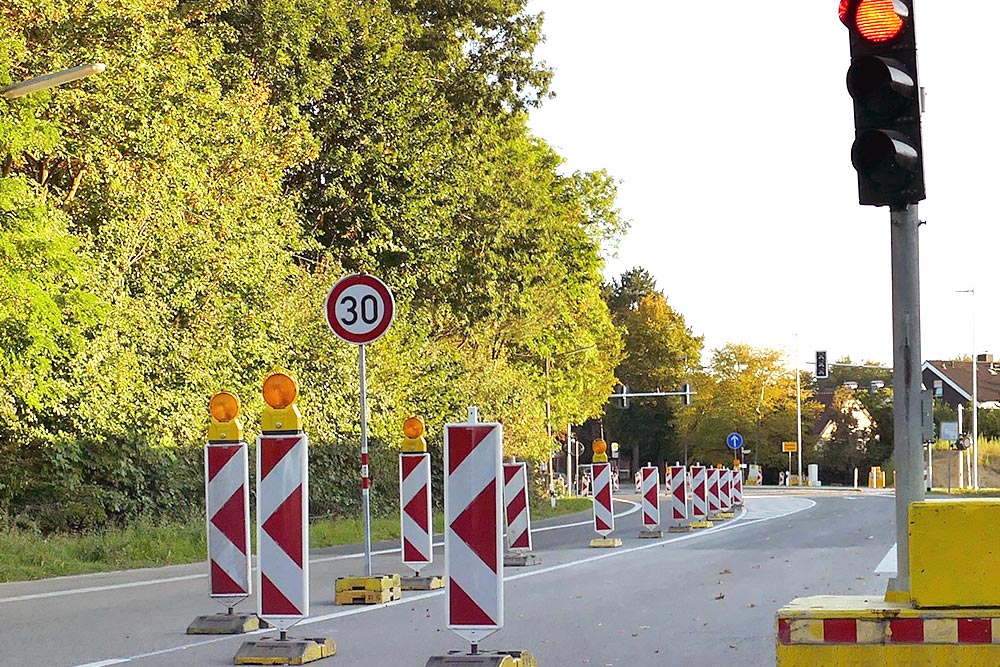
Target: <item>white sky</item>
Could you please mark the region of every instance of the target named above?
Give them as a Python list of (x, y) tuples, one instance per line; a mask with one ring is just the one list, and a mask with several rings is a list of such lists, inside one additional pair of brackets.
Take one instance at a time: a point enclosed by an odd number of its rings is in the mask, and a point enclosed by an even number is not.
[[(529, 0), (529, 12), (544, 11), (546, 40), (537, 55), (555, 69), (555, 97), (532, 115), (532, 129), (567, 157), (567, 170), (605, 168), (620, 182), (619, 205), (633, 226), (605, 273), (611, 278), (634, 266), (644, 266), (709, 349), (731, 341), (794, 350), (798, 333), (800, 364), (812, 361), (815, 349), (827, 349), (831, 361), (843, 356), (892, 363), (889, 209), (858, 206), (856, 176), (850, 162), (854, 115), (844, 79), (850, 63), (848, 33), (837, 17), (838, 0)], [(920, 84), (928, 90), (923, 127), (927, 200), (921, 204), (921, 267), (923, 358), (950, 358), (972, 352), (972, 297), (953, 291), (976, 287), (975, 335), (978, 352), (993, 352), (1000, 320), (997, 260), (1000, 220), (994, 204), (1000, 172), (1000, 109), (998, 95), (1000, 3), (995, 0), (919, 0), (915, 9), (920, 57)]]

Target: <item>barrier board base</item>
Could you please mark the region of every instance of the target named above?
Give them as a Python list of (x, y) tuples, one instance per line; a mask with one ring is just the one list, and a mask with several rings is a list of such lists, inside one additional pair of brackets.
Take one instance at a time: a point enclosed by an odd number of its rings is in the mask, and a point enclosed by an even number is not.
[(639, 531), (638, 537), (644, 539), (655, 539), (663, 537), (663, 532), (661, 529), (649, 530), (645, 528)]
[(695, 529), (703, 529), (710, 528), (714, 525), (710, 522), (712, 521), (693, 521), (689, 523), (690, 528)]
[(592, 548), (615, 548), (623, 546), (620, 538), (595, 538), (590, 541), (589, 546)]
[(410, 577), (401, 577), (401, 590), (436, 590), (444, 587), (445, 583), (443, 578), (438, 576), (414, 576)]
[(692, 528), (691, 524), (684, 524), (682, 525), (677, 525), (668, 527), (668, 533), (682, 533), (691, 532)]
[(335, 585), (335, 603), (339, 605), (368, 604), (381, 604), (400, 599), (401, 595), (401, 577), (397, 574), (390, 575), (375, 575), (368, 577), (342, 577), (337, 579)]
[(731, 512), (722, 512), (718, 515), (718, 519), (723, 520), (727, 519), (731, 519), (735, 517), (735, 513)]
[(817, 596), (795, 599), (777, 612), (777, 667), (814, 667), (818, 665), (849, 665), (853, 667), (909, 667), (920, 665), (967, 667), (986, 667), (1000, 664), (1000, 643), (995, 643), (995, 628), (1000, 628), (1000, 608), (981, 607), (928, 609), (915, 607), (911, 602), (890, 602), (877, 596)]
[(287, 665), (301, 665), (334, 655), (336, 651), (336, 645), (334, 640), (327, 638), (289, 639), (283, 640), (268, 638), (264, 638), (253, 642), (246, 642), (242, 645), (234, 658), (234, 664)]
[(233, 613), (219, 613), (208, 615), (202, 615), (195, 618), (187, 628), (186, 634), (240, 634), (255, 631), (263, 627), (269, 627), (266, 622), (260, 620), (255, 614)]
[(530, 653), (523, 651), (495, 651), (493, 652), (481, 652), (474, 655), (452, 652), (448, 655), (431, 657), (424, 667), (538, 667), (538, 663)]
[(536, 554), (528, 552), (508, 552), (504, 554), (504, 567), (523, 567), (541, 565), (541, 560)]

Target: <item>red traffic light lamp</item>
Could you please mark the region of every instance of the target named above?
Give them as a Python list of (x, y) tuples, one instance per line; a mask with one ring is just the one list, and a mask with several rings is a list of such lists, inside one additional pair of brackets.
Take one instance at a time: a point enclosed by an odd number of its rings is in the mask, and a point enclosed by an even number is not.
[(847, 88), (854, 101), (856, 137), (852, 150), (852, 162), (858, 174), (860, 204), (900, 207), (925, 199), (922, 157), (920, 92), (917, 78), (916, 49), (911, 0), (841, 0), (839, 8), (840, 19), (849, 28), (852, 63), (847, 75)]

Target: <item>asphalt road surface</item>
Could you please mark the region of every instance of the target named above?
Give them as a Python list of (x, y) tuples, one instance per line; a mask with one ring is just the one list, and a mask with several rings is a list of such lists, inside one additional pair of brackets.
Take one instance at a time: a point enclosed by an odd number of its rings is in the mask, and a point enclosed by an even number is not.
[[(543, 667), (634, 667), (700, 664), (774, 665), (774, 612), (795, 597), (823, 594), (883, 594), (888, 580), (874, 571), (893, 543), (893, 496), (846, 491), (747, 491), (745, 512), (711, 529), (654, 540), (638, 539), (639, 519), (634, 495), (618, 495), (616, 532), (625, 544), (619, 549), (588, 549), (593, 532), (587, 514), (537, 526), (533, 538), (541, 566), (505, 569), (505, 627), (481, 643), (482, 650), (529, 650)], [(0, 585), (0, 665), (161, 667), (230, 665), (245, 636), (201, 637), (183, 634), (195, 616), (224, 610), (207, 597), (206, 566), (201, 564)], [(363, 574), (363, 563), (356, 547), (314, 551), (311, 560), (311, 616), (290, 631), (291, 636), (333, 638), (338, 654), (314, 664), (351, 667), (424, 666), (429, 657), (469, 646), (445, 627), (443, 593), (405, 591), (403, 601), (377, 606), (334, 606), (333, 585), (338, 576)], [(373, 558), (373, 571), (407, 573), (391, 544)], [(441, 574), (444, 556), (438, 546), (434, 564), (424, 574)], [(253, 612), (256, 600), (250, 599), (237, 608)]]

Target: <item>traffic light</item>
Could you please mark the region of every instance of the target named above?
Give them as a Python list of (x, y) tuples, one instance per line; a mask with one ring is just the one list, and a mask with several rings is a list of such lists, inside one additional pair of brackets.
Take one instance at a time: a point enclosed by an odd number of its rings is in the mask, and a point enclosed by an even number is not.
[(818, 379), (825, 379), (829, 377), (829, 371), (827, 361), (827, 351), (816, 351), (816, 370), (815, 377)]
[(859, 200), (862, 205), (902, 207), (925, 199), (921, 131), (921, 96), (917, 74), (917, 61), (912, 0), (841, 0), (839, 8), (840, 19), (848, 27), (850, 35), (851, 65), (847, 75), (847, 88), (853, 99), (856, 135), (851, 154), (852, 162), (858, 174)]

